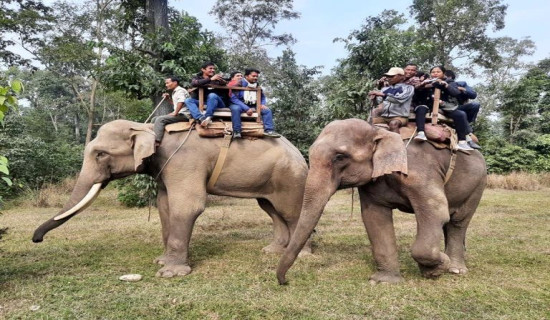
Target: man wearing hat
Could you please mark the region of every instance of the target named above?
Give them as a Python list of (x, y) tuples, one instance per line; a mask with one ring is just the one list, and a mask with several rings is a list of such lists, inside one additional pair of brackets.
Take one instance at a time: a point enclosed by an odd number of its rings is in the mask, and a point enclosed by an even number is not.
[(377, 111), (373, 119), (373, 124), (384, 123), (389, 125), (390, 131), (399, 133), (399, 127), (407, 125), (412, 98), (414, 94), (414, 87), (410, 85), (403, 83), (406, 80), (403, 68), (393, 67), (384, 75), (386, 77), (389, 85), (380, 90), (376, 90), (369, 92), (369, 97), (372, 99), (381, 98), (382, 102), (377, 109)]

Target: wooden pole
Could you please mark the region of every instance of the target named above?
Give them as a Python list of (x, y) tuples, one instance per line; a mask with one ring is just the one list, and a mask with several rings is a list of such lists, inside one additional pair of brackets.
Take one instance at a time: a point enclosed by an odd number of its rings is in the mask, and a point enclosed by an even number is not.
[(432, 111), (432, 125), (436, 125), (437, 124), (439, 108), (440, 98), (441, 93), (441, 89), (437, 88), (435, 88), (434, 93), (434, 99)]
[(256, 95), (257, 103), (256, 111), (258, 116), (257, 118), (257, 122), (261, 123), (263, 120), (261, 116), (261, 95), (262, 91), (260, 87), (256, 88)]
[(148, 123), (148, 122), (152, 117), (157, 110), (163, 102), (165, 99), (164, 95), (162, 99), (153, 111), (145, 121), (144, 123)]

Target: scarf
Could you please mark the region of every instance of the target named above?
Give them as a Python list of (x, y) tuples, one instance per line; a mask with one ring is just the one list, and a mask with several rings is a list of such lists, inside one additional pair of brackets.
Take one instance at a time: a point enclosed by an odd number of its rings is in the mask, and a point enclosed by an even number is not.
[[(244, 91), (244, 95), (243, 99), (246, 105), (255, 105), (257, 100), (257, 92), (255, 91)], [(249, 83), (247, 87), (252, 88), (257, 88), (257, 83)]]

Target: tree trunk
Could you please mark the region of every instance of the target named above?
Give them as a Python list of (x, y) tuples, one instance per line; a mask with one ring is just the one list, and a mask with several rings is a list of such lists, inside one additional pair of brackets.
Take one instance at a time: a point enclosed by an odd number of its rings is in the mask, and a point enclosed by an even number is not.
[(74, 126), (75, 140), (78, 142), (76, 143), (80, 143), (80, 120), (78, 110), (74, 117)]
[(160, 31), (157, 29), (161, 29), (160, 32), (168, 32), (168, 5), (167, 0), (146, 0), (146, 11), (149, 28), (149, 32), (155, 32)]
[(87, 109), (88, 122), (87, 123), (87, 128), (85, 144), (86, 145), (91, 141), (92, 137), (93, 129), (93, 125), (95, 114), (95, 104), (98, 81), (94, 79), (93, 82), (91, 91), (90, 96), (90, 103)]
[[(168, 17), (168, 5), (167, 0), (146, 0), (146, 12), (148, 23), (150, 33), (158, 33), (158, 32), (166, 34), (169, 30)], [(167, 102), (164, 102), (153, 115), (156, 116), (165, 115), (173, 111), (173, 107)], [(162, 98), (162, 91), (149, 96), (152, 102), (152, 107), (151, 112), (158, 104)], [(160, 65), (158, 63), (153, 67), (160, 72)], [(149, 51), (156, 52), (155, 48), (149, 48)]]

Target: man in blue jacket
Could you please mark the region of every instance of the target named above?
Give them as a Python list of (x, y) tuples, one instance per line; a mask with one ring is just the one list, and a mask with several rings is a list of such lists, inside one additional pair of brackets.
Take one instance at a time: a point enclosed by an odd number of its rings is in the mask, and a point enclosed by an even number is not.
[[(254, 112), (257, 104), (257, 91), (237, 90), (232, 90), (232, 94), (230, 98), (231, 102), (230, 106), (233, 131), (233, 138), (237, 139), (241, 138), (241, 113), (246, 112), (249, 116)], [(263, 91), (261, 93), (261, 112), (264, 128), (264, 137), (280, 138), (280, 135), (274, 131), (273, 117), (270, 109), (266, 105), (266, 98)], [(254, 88), (258, 86), (257, 82), (260, 71), (252, 68), (245, 70), (244, 78), (239, 81), (235, 86)]]

